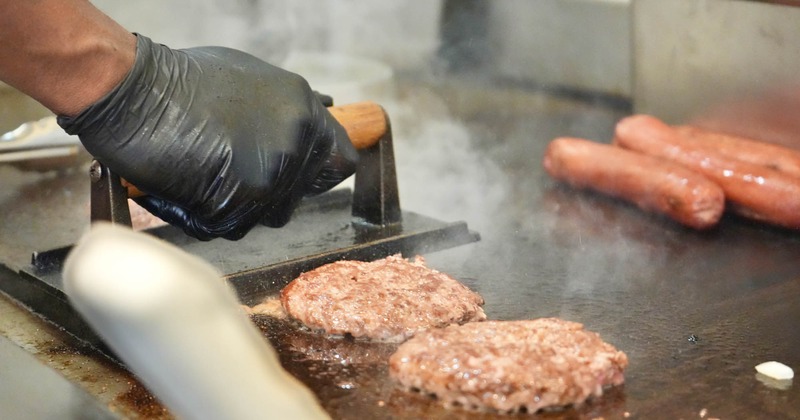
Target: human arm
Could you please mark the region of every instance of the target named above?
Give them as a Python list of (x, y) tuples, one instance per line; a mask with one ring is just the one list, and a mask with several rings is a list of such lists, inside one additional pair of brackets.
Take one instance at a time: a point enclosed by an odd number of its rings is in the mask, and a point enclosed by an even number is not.
[[(41, 71), (42, 75), (25, 75), (25, 68), (3, 62), (0, 77), (59, 113), (59, 123), (68, 133), (78, 135), (88, 152), (148, 195), (136, 201), (154, 214), (200, 239), (220, 237), (239, 239), (260, 221), (275, 227), (285, 225), (301, 197), (330, 189), (354, 172), (357, 156), (343, 128), (328, 112), (303, 78), (268, 64), (241, 51), (216, 46), (175, 50), (140, 36), (133, 36), (134, 56), (124, 74), (103, 93), (96, 78), (110, 81), (115, 64), (108, 56), (122, 55), (128, 37), (118, 32), (119, 26), (83, 0), (40, 0), (50, 6), (87, 8), (63, 23), (54, 15), (49, 23), (70, 35), (75, 24), (96, 32), (96, 38), (110, 37), (107, 41), (88, 42), (98, 48), (75, 48), (84, 54), (60, 54), (57, 47), (36, 45), (49, 42), (63, 46), (62, 42), (48, 37), (40, 39), (26, 35), (26, 23), (15, 22), (17, 30), (5, 30), (31, 44), (25, 51), (28, 72)], [(10, 0), (1, 0), (19, 19), (37, 27), (43, 23), (23, 15), (27, 13), (54, 13), (37, 9), (15, 9)], [(59, 75), (47, 65), (56, 65), (78, 67)], [(2, 59), (14, 60), (11, 48)], [(83, 57), (89, 64), (72, 61)]]
[(0, 0), (0, 79), (36, 100), (55, 113), (61, 115), (75, 115), (107, 93), (122, 80), (134, 63), (136, 37), (85, 0)]

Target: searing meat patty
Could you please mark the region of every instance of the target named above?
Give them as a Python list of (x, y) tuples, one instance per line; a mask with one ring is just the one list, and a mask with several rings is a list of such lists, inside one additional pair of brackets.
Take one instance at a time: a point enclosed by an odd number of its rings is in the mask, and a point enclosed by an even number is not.
[(606, 386), (623, 384), (623, 371), (628, 364), (627, 355), (601, 340), (598, 334), (585, 330), (582, 324), (551, 318), (511, 321), (489, 321), (426, 331), (401, 344), (389, 361), (390, 375), (406, 388), (436, 395), (446, 405), (457, 405), (472, 409), (487, 409), (505, 412), (525, 411), (529, 412), (581, 403), (593, 396), (600, 396)]
[(481, 306), (484, 302), (483, 298), (450, 276), (426, 266), (423, 258), (418, 256), (412, 262), (397, 255), (371, 262), (341, 261), (325, 265), (301, 275), (281, 291), (281, 303), (289, 315), (313, 330), (321, 330), (334, 335), (351, 335), (356, 338), (384, 341), (402, 341), (423, 330), (487, 319)]

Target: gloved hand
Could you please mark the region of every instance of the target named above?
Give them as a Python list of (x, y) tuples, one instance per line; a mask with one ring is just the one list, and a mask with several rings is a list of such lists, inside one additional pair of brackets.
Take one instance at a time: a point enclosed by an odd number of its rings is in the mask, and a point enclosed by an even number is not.
[(88, 151), (97, 159), (148, 195), (137, 199), (137, 203), (164, 220), (182, 228), (188, 234), (204, 240), (221, 237), (233, 240), (240, 239), (259, 221), (274, 227), (283, 226), (302, 197), (326, 191), (354, 173), (357, 154), (343, 128), (329, 113), (302, 77), (275, 67), (241, 51), (220, 47), (208, 47), (174, 50), (138, 35), (135, 63), (128, 75), (114, 90), (75, 117), (59, 117), (58, 122), (69, 134), (77, 134)]

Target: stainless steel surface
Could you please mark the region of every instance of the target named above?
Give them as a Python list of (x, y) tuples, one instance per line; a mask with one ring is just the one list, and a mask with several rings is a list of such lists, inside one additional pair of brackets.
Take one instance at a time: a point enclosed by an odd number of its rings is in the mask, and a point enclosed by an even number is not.
[(631, 39), (630, 0), (552, 0), (540, 1), (514, 0), (498, 2), (487, 1), (487, 35), (489, 39), (486, 53), (492, 57), (489, 65), (496, 75), (542, 85), (597, 92), (630, 98), (632, 92), (631, 69)]
[[(800, 395), (793, 386), (787, 390), (773, 389), (756, 378), (755, 365), (773, 359), (800, 368), (800, 332), (793, 321), (800, 317), (800, 234), (727, 217), (712, 232), (698, 233), (614, 200), (568, 188), (551, 181), (540, 167), (545, 144), (555, 136), (569, 135), (609, 141), (615, 122), (631, 110), (593, 101), (585, 101), (451, 77), (433, 84), (402, 83), (398, 102), (386, 107), (393, 120), (400, 192), (404, 208), (447, 220), (465, 220), (482, 234), (481, 242), (425, 255), (429, 265), (459, 278), (486, 298), (486, 313), (492, 319), (517, 319), (554, 316), (581, 322), (630, 355), (626, 385), (585, 406), (535, 417), (549, 418), (653, 418), (698, 418), (703, 409), (709, 418), (795, 418), (800, 416)], [(492, 418), (487, 414), (447, 411), (433, 400), (397, 389), (388, 377), (384, 361), (392, 347), (323, 339), (269, 318), (259, 318), (258, 323), (280, 351), (283, 364), (317, 393), (326, 409), (336, 418)], [(83, 174), (61, 179), (0, 168), (4, 182), (0, 189), (0, 239), (0, 256), (9, 276), (27, 262), (31, 251), (75, 241), (88, 222), (88, 187)], [(228, 241), (213, 242), (221, 256), (249, 252)], [(120, 372), (95, 379), (112, 385)], [(78, 375), (69, 379), (87, 388), (87, 381)], [(93, 390), (103, 402), (117, 399)], [(98, 353), (89, 359), (104, 360)]]
[[(774, 94), (776, 89), (797, 96), (799, 78), (796, 70), (800, 65), (800, 55), (797, 47), (800, 42), (800, 8), (787, 5), (794, 2), (766, 2), (731, 0), (635, 0), (632, 11), (634, 47), (634, 103), (636, 112), (651, 113), (672, 122), (678, 123), (719, 113), (721, 108), (736, 106), (744, 102), (751, 103), (760, 96)], [(777, 102), (726, 119), (731, 126), (741, 125), (766, 116), (756, 114), (790, 112), (776, 108)], [(769, 124), (761, 122), (762, 136), (769, 128)]]
[(65, 133), (57, 123), (55, 116), (48, 116), (37, 120), (25, 122), (15, 128), (0, 135), (0, 164), (18, 164), (25, 168), (34, 168), (39, 167), (47, 170), (74, 166), (85, 153), (77, 136), (71, 136)]
[[(8, 153), (36, 149), (46, 149), (81, 146), (81, 144), (77, 136), (72, 136), (65, 133), (58, 124), (55, 116), (50, 116), (38, 120), (25, 122), (14, 129), (0, 135), (0, 156)], [(7, 160), (0, 160), (1, 163)]]
[(94, 399), (89, 393), (72, 383), (52, 369), (42, 364), (30, 354), (5, 337), (0, 337), (0, 378), (0, 417), (6, 420), (71, 418), (94, 419), (118, 419), (105, 406)]
[[(3, 371), (3, 383), (9, 387), (3, 387), (1, 412), (4, 419), (15, 418), (13, 414), (26, 409), (32, 404), (36, 404), (38, 408), (21, 413), (23, 419), (40, 418), (85, 419), (101, 413), (100, 418), (155, 419), (168, 419), (173, 418), (143, 387), (132, 375), (118, 365), (111, 362), (92, 349), (78, 343), (59, 328), (47, 322), (0, 294), (0, 336), (14, 344), (3, 344), (0, 353), (0, 359), (14, 363)], [(33, 390), (23, 381), (11, 381), (10, 378), (21, 375), (37, 381)], [(58, 414), (53, 416), (35, 416), (48, 412)], [(24, 357), (19, 352), (28, 353)]]

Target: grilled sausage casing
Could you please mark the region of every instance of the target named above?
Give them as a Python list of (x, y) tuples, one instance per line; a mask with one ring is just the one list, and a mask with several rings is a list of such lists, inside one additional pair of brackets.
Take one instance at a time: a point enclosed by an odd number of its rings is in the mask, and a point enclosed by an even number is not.
[(725, 198), (721, 188), (701, 174), (674, 163), (609, 145), (576, 138), (562, 137), (551, 141), (546, 152), (543, 164), (547, 172), (553, 177), (580, 188), (587, 188), (631, 202), (644, 210), (664, 214), (685, 225), (700, 230), (713, 227), (719, 220), (724, 210)]
[(727, 199), (732, 205), (728, 207), (740, 215), (757, 220), (795, 229), (800, 228), (800, 179), (768, 167), (743, 161), (723, 154), (716, 150), (715, 145), (704, 145), (700, 142), (693, 141), (665, 123), (654, 117), (646, 115), (635, 115), (622, 119), (616, 126), (614, 143), (619, 146), (657, 157), (671, 160), (701, 173), (721, 186)]
[(771, 168), (790, 175), (800, 177), (800, 151), (778, 145), (704, 129), (699, 127), (685, 125), (674, 128), (686, 138), (703, 147), (712, 146), (719, 153), (743, 161)]

